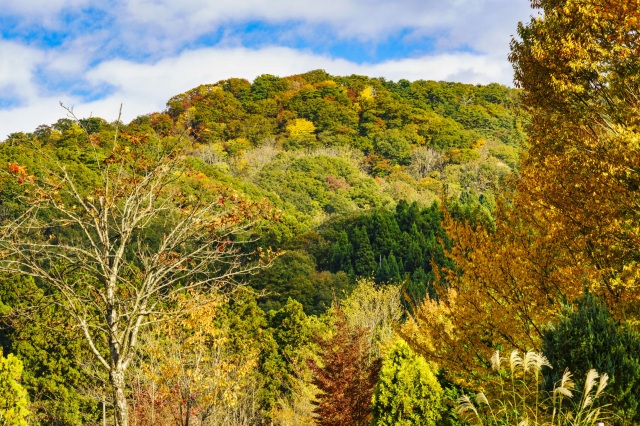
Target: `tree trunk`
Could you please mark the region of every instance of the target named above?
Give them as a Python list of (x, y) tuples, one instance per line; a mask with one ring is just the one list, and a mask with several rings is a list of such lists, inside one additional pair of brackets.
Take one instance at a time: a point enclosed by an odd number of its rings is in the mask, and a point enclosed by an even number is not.
[(129, 426), (129, 419), (128, 406), (125, 394), (125, 387), (124, 372), (114, 367), (110, 373), (110, 379), (114, 396), (114, 402), (116, 426)]

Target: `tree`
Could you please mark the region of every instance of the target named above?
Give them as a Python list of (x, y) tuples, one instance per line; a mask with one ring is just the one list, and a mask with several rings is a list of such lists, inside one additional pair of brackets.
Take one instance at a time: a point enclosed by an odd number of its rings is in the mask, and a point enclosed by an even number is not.
[(640, 104), (640, 49), (636, 41), (640, 12), (635, 1), (581, 0), (534, 0), (532, 6), (544, 12), (518, 28), (520, 39), (513, 41), (510, 59), (514, 66), (516, 83), (523, 88), (523, 101), (531, 117), (528, 149), (523, 158), (519, 175), (513, 179), (496, 209), (494, 226), (456, 222), (449, 216), (446, 226), (448, 235), (455, 244), (448, 254), (457, 266), (443, 273), (447, 282), (438, 288), (439, 304), (427, 302), (416, 320), (428, 336), (416, 337), (416, 345), (438, 357), (449, 369), (471, 377), (463, 371), (501, 346), (524, 350), (540, 347), (545, 324), (562, 310), (562, 305), (577, 300), (586, 290), (604, 300), (615, 318), (637, 318), (640, 306), (637, 282), (640, 277), (640, 172), (640, 145), (638, 141), (638, 108)]
[(542, 226), (549, 228), (549, 236), (565, 247), (563, 254), (584, 265), (585, 273), (578, 276), (590, 276), (589, 285), (593, 293), (603, 298), (615, 313), (636, 315), (640, 307), (640, 293), (634, 290), (639, 276), (640, 231), (636, 225), (640, 219), (640, 211), (637, 207), (640, 199), (640, 148), (637, 131), (640, 84), (640, 49), (636, 43), (640, 12), (635, 1), (579, 0), (556, 1), (544, 0), (531, 3), (544, 13), (544, 17), (519, 26), (520, 40), (513, 40), (510, 60), (514, 65), (516, 82), (524, 91), (524, 102), (533, 117), (530, 129), (531, 147), (522, 167), (522, 176), (516, 187), (521, 196), (517, 208), (530, 226), (535, 226), (534, 220), (539, 220), (538, 228)]
[(347, 425), (360, 426), (369, 425), (371, 420), (371, 398), (380, 368), (380, 360), (370, 358), (370, 342), (368, 338), (368, 330), (360, 327), (350, 328), (343, 312), (338, 308), (336, 314), (336, 327), (335, 334), (330, 338), (319, 341), (322, 365), (313, 361), (309, 361), (309, 366), (314, 374), (313, 382), (321, 392), (317, 397), (315, 413), (318, 417), (316, 423), (322, 426), (334, 426)]
[(386, 285), (377, 285), (370, 279), (359, 279), (356, 286), (348, 297), (341, 301), (340, 310), (344, 313), (350, 328), (367, 330), (372, 354), (376, 357), (380, 355), (380, 347), (387, 344), (394, 334), (394, 326), (400, 322), (404, 313), (401, 302), (403, 292), (399, 286), (390, 284)]
[(261, 206), (249, 202), (215, 185), (203, 174), (193, 173), (172, 139), (150, 142), (145, 135), (122, 134), (115, 137), (110, 148), (103, 151), (96, 149), (96, 138), (89, 137), (86, 154), (93, 155), (99, 183), (93, 188), (79, 185), (81, 176), (71, 173), (61, 165), (40, 176), (29, 175), (26, 168), (12, 163), (3, 179), (15, 178), (25, 187), (20, 199), (27, 208), (23, 215), (6, 218), (0, 228), (1, 269), (8, 272), (28, 275), (44, 282), (64, 296), (62, 303), (75, 325), (81, 329), (87, 344), (108, 375), (114, 402), (117, 426), (129, 426), (125, 374), (134, 357), (140, 332), (147, 324), (162, 320), (170, 309), (170, 301), (176, 293), (186, 291), (214, 291), (234, 283), (239, 274), (255, 267), (242, 262), (247, 257), (238, 251), (242, 240), (238, 236), (261, 210)]
[[(278, 311), (271, 310), (268, 315), (269, 327), (268, 331), (276, 344), (274, 350), (270, 353), (263, 353), (264, 359), (263, 364), (265, 381), (263, 389), (265, 408), (270, 409), (270, 417), (274, 419), (286, 415), (287, 411), (295, 417), (307, 417), (307, 422), (311, 422), (312, 410), (311, 401), (313, 397), (307, 388), (311, 381), (311, 372), (306, 362), (313, 357), (315, 346), (312, 339), (318, 327), (314, 317), (308, 317), (304, 312), (302, 304), (290, 298), (284, 306)], [(287, 421), (297, 424), (292, 418)]]
[(176, 302), (184, 314), (172, 320), (161, 323), (143, 337), (145, 350), (137, 370), (138, 383), (134, 407), (137, 423), (156, 425), (163, 421), (172, 424), (187, 426), (195, 424), (230, 424), (231, 414), (239, 408), (246, 393), (254, 392), (255, 370), (258, 365), (259, 348), (248, 339), (240, 347), (236, 347), (228, 322), (223, 313), (227, 301), (220, 295), (206, 295), (191, 292), (178, 295)]
[(11, 354), (4, 358), (0, 353), (0, 424), (8, 426), (27, 426), (27, 416), (29, 415), (27, 393), (19, 382), (22, 374), (22, 362)]
[(605, 402), (609, 403), (620, 423), (637, 422), (640, 415), (640, 362), (640, 338), (627, 326), (619, 326), (602, 301), (587, 293), (585, 296), (578, 300), (576, 310), (568, 309), (560, 320), (545, 330), (542, 349), (549, 362), (556, 367), (546, 374), (546, 386), (549, 391), (562, 377), (562, 372), (567, 368), (574, 373), (576, 377), (583, 377), (592, 368), (609, 375), (610, 381), (604, 397)]
[(425, 360), (414, 353), (404, 341), (398, 340), (389, 348), (383, 358), (380, 376), (373, 395), (373, 425), (379, 426), (388, 425), (408, 426), (413, 425), (436, 425), (439, 420), (444, 409), (442, 402), (443, 390)]
[(353, 234), (354, 258), (354, 271), (358, 276), (369, 277), (373, 274), (376, 268), (376, 263), (373, 250), (371, 246), (366, 227), (354, 227)]
[(312, 143), (315, 139), (315, 134), (316, 128), (314, 124), (310, 121), (306, 119), (302, 118), (296, 118), (286, 126), (286, 130), (289, 138), (293, 139), (299, 143), (306, 144)]
[(36, 424), (44, 424), (54, 426), (79, 426), (90, 423), (98, 417), (98, 401), (103, 395), (102, 389), (103, 375), (85, 374), (96, 367), (92, 354), (83, 342), (82, 333), (75, 327), (70, 327), (67, 313), (56, 303), (51, 303), (51, 299), (62, 298), (59, 294), (46, 295), (50, 289), (38, 287), (31, 276), (12, 276), (1, 274), (0, 279), (0, 344), (5, 353), (11, 353), (21, 361), (23, 366), (22, 385), (29, 395), (30, 421)]

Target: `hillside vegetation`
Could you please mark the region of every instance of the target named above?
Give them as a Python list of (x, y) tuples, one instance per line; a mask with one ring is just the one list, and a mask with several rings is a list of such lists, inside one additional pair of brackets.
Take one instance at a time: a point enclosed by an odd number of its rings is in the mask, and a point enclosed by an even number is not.
[[(355, 338), (368, 340), (380, 357), (379, 345), (391, 340), (391, 324), (405, 317), (405, 308), (435, 295), (436, 267), (454, 267), (444, 254), (451, 242), (443, 229), (442, 199), (454, 217), (492, 226), (496, 194), (517, 168), (519, 155), (524, 146), (526, 115), (520, 110), (520, 92), (495, 84), (480, 86), (428, 81), (394, 82), (361, 76), (337, 77), (318, 70), (285, 78), (265, 74), (252, 81), (230, 79), (198, 87), (169, 99), (166, 110), (138, 117), (129, 124), (75, 116), (72, 110), (60, 110), (67, 117), (29, 132), (11, 134), (0, 146), (0, 161), (10, 166), (0, 182), (4, 249), (23, 262), (7, 263), (0, 288), (1, 325), (0, 338), (5, 353), (13, 353), (23, 364), (22, 385), (30, 396), (28, 421), (34, 424), (98, 424), (103, 402), (119, 424), (221, 424), (308, 424), (313, 414), (316, 372), (336, 318)], [(131, 318), (161, 319), (160, 313), (191, 312), (157, 327), (138, 326)], [(212, 217), (213, 235), (199, 234), (198, 216)], [(159, 281), (153, 292), (144, 283), (169, 272), (174, 288)], [(199, 240), (218, 246), (198, 264)], [(362, 377), (365, 395), (372, 393), (376, 376)], [(177, 229), (192, 237), (167, 248)], [(351, 353), (366, 372), (373, 357)], [(127, 268), (119, 270), (110, 259), (119, 259)], [(344, 347), (335, 356), (362, 349)], [(443, 410), (439, 395), (434, 419)], [(414, 359), (408, 347), (402, 355)], [(343, 298), (342, 309), (333, 304)], [(196, 274), (182, 273), (196, 267)]]

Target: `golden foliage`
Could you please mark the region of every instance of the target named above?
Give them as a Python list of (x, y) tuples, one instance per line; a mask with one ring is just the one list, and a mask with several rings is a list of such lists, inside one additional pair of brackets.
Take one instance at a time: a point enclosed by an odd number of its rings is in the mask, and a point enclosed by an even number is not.
[(495, 230), (476, 228), (447, 218), (446, 229), (454, 244), (449, 254), (457, 266), (456, 270), (442, 271), (448, 284), (439, 288), (440, 302), (428, 302), (422, 306), (405, 334), (414, 333), (413, 345), (435, 357), (453, 372), (462, 373), (489, 356), (493, 349), (502, 346), (524, 350), (539, 347), (541, 330), (559, 310), (562, 303), (572, 302), (587, 290), (604, 299), (614, 315), (631, 320), (637, 317), (640, 307), (640, 191), (640, 140), (638, 134), (640, 122), (640, 50), (637, 37), (640, 9), (636, 0), (582, 0), (535, 0), (532, 5), (545, 13), (519, 28), (520, 40), (513, 40), (511, 59), (514, 65), (517, 83), (525, 90), (524, 101), (531, 114), (530, 145), (522, 161), (520, 175), (511, 182), (510, 190), (497, 208)]
[(208, 418), (218, 418), (220, 413), (232, 410), (246, 392), (258, 359), (257, 349), (251, 346), (251, 342), (245, 342), (242, 351), (232, 347), (229, 341), (229, 330), (216, 321), (221, 305), (227, 301), (220, 295), (205, 295), (193, 292), (176, 297), (176, 301), (182, 314), (174, 320), (158, 324), (146, 341), (145, 356), (141, 364), (135, 389), (133, 410), (140, 424), (205, 424)]
[(316, 129), (315, 125), (310, 121), (306, 119), (302, 118), (296, 118), (285, 127), (290, 138), (304, 138), (308, 137), (314, 133)]

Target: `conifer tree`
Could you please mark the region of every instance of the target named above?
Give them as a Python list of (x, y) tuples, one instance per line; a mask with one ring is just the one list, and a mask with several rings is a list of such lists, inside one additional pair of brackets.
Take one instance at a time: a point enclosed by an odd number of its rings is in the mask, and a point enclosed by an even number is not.
[(359, 276), (368, 277), (372, 275), (376, 269), (376, 262), (375, 257), (369, 238), (367, 231), (365, 227), (356, 227), (353, 231), (353, 243), (355, 247), (354, 258), (354, 272)]
[(437, 424), (441, 416), (443, 409), (442, 399), (443, 395), (443, 390), (425, 360), (413, 352), (404, 341), (398, 340), (388, 350), (383, 359), (379, 379), (373, 395), (373, 426), (408, 426), (419, 425), (432, 426)]
[[(591, 368), (609, 375), (610, 379), (604, 398), (618, 418), (623, 423), (631, 422), (636, 424), (640, 418), (640, 337), (627, 326), (619, 326), (602, 301), (588, 293), (578, 300), (576, 311), (567, 306), (567, 311), (559, 321), (544, 331), (542, 350), (554, 369), (545, 375), (547, 389), (552, 389), (561, 378), (566, 367), (578, 378), (583, 378)], [(583, 388), (579, 382), (577, 389)]]
[(313, 382), (321, 391), (317, 398), (315, 413), (318, 417), (316, 423), (321, 426), (341, 426), (345, 425), (360, 426), (370, 425), (371, 419), (371, 399), (380, 368), (380, 360), (371, 358), (371, 345), (368, 334), (368, 330), (358, 327), (350, 328), (343, 312), (338, 307), (335, 333), (331, 338), (319, 341), (322, 365), (312, 361), (308, 364), (314, 374)]

